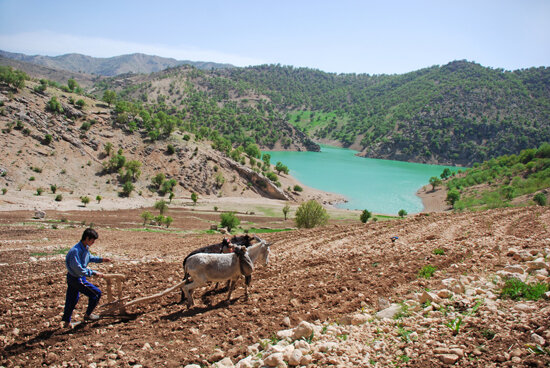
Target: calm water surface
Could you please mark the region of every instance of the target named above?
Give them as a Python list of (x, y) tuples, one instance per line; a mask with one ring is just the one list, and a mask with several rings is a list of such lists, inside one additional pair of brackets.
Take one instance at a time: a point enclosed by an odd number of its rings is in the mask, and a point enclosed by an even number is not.
[[(421, 200), (416, 194), (417, 190), (428, 183), (431, 176), (439, 176), (446, 166), (411, 163), (396, 161), (364, 158), (355, 156), (357, 151), (321, 145), (321, 152), (278, 152), (270, 151), (272, 165), (280, 161), (288, 167), (292, 175), (304, 184), (308, 186), (330, 192), (343, 194), (349, 202), (338, 205), (338, 207), (350, 209), (367, 209), (372, 212), (396, 215), (401, 208), (410, 213), (421, 212), (423, 208)], [(454, 172), (459, 168), (450, 167)]]

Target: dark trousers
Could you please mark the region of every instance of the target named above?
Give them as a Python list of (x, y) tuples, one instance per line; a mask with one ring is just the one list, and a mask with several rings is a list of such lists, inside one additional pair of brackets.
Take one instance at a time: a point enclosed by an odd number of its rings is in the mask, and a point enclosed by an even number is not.
[(87, 281), (85, 277), (74, 277), (68, 274), (67, 275), (67, 284), (66, 301), (62, 321), (70, 322), (72, 313), (76, 306), (81, 292), (89, 298), (88, 302), (88, 306), (86, 311), (86, 315), (90, 315), (97, 305), (101, 297), (101, 290), (96, 286)]

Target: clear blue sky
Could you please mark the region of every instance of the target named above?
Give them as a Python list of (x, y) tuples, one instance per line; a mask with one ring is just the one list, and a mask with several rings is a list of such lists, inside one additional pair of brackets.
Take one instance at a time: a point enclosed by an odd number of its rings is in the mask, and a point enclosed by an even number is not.
[(137, 52), (185, 60), (225, 62), (240, 66), (273, 63), (314, 68), (329, 72), (381, 74), (402, 73), (459, 59), (474, 61), (486, 66), (511, 70), (536, 66), (550, 66), (550, 0), (438, 0), (368, 1), (336, 0), (330, 1), (268, 0), (132, 1), (0, 0), (0, 50), (53, 56), (74, 52), (99, 57), (108, 57)]

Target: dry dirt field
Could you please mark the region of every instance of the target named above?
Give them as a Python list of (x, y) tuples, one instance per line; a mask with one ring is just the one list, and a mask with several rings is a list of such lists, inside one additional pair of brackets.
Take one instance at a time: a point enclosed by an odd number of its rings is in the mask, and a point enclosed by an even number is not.
[[(550, 207), (526, 207), (457, 214), (421, 214), (404, 219), (364, 224), (336, 221), (322, 228), (259, 234), (272, 243), (270, 263), (254, 270), (250, 299), (245, 301), (243, 287), (238, 287), (230, 301), (225, 303), (225, 294), (196, 290), (196, 306), (191, 309), (179, 304), (179, 293), (173, 293), (146, 304), (129, 308), (129, 319), (108, 318), (69, 330), (60, 329), (65, 291), (64, 253), (78, 241), (85, 226), (92, 221), (100, 236), (91, 250), (96, 254), (111, 257), (115, 262), (89, 266), (108, 273), (127, 274), (124, 293), (130, 300), (159, 292), (180, 281), (183, 275), (181, 263), (186, 254), (195, 248), (220, 241), (222, 235), (189, 233), (191, 229), (207, 228), (206, 223), (218, 221), (220, 215), (173, 209), (169, 214), (175, 218), (170, 231), (156, 232), (138, 231), (140, 210), (48, 212), (46, 220), (33, 220), (31, 211), (0, 212), (0, 366), (109, 366), (178, 367), (193, 363), (206, 367), (225, 356), (235, 363), (251, 354), (247, 348), (267, 338), (275, 345), (278, 331), (309, 321), (320, 326), (338, 325), (343, 317), (360, 313), (369, 315), (360, 329), (342, 333), (331, 350), (311, 352), (309, 367), (339, 366), (343, 367), (374, 366), (430, 367), (448, 365), (443, 348), (455, 348), (454, 366), (467, 367), (525, 366), (544, 367), (550, 365), (550, 353), (536, 353), (527, 348), (536, 333), (550, 350), (550, 304), (548, 300), (517, 301), (498, 299), (496, 273), (517, 262), (509, 248), (544, 256), (547, 266), (550, 243)], [(440, 290), (442, 279), (463, 280), (467, 291), (458, 291), (438, 305), (452, 307), (457, 313), (472, 309), (474, 301), (481, 301), (471, 314), (464, 314), (464, 322), (456, 336), (444, 323), (442, 312), (429, 305), (415, 306), (414, 302), (424, 290)], [(373, 317), (386, 301), (392, 303), (407, 302), (411, 312), (400, 320), (380, 321)], [(430, 279), (419, 278), (418, 271), (428, 263), (438, 269)], [(72, 316), (76, 321), (82, 318), (87, 301), (83, 296)], [(268, 227), (280, 219), (254, 217), (254, 223)], [(482, 294), (491, 285), (473, 286), (480, 280), (494, 280), (492, 293)], [(415, 333), (416, 339), (403, 339), (402, 329)], [(95, 277), (93, 281), (105, 291), (105, 281)], [(435, 248), (444, 250), (443, 256), (432, 253)], [(394, 235), (400, 237), (394, 244), (389, 239)]]

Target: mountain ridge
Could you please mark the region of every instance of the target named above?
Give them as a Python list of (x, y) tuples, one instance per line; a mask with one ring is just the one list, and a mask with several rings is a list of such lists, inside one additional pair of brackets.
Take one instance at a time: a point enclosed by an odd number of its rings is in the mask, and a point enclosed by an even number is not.
[(128, 54), (105, 58), (99, 58), (77, 53), (69, 53), (53, 57), (41, 55), (28, 55), (20, 53), (12, 53), (4, 50), (0, 50), (0, 56), (12, 59), (40, 65), (52, 68), (67, 70), (72, 72), (93, 74), (105, 76), (113, 76), (126, 73), (150, 73), (159, 71), (164, 69), (181, 65), (191, 65), (199, 69), (205, 70), (225, 68), (233, 68), (232, 64), (201, 61), (180, 60), (141, 53)]

